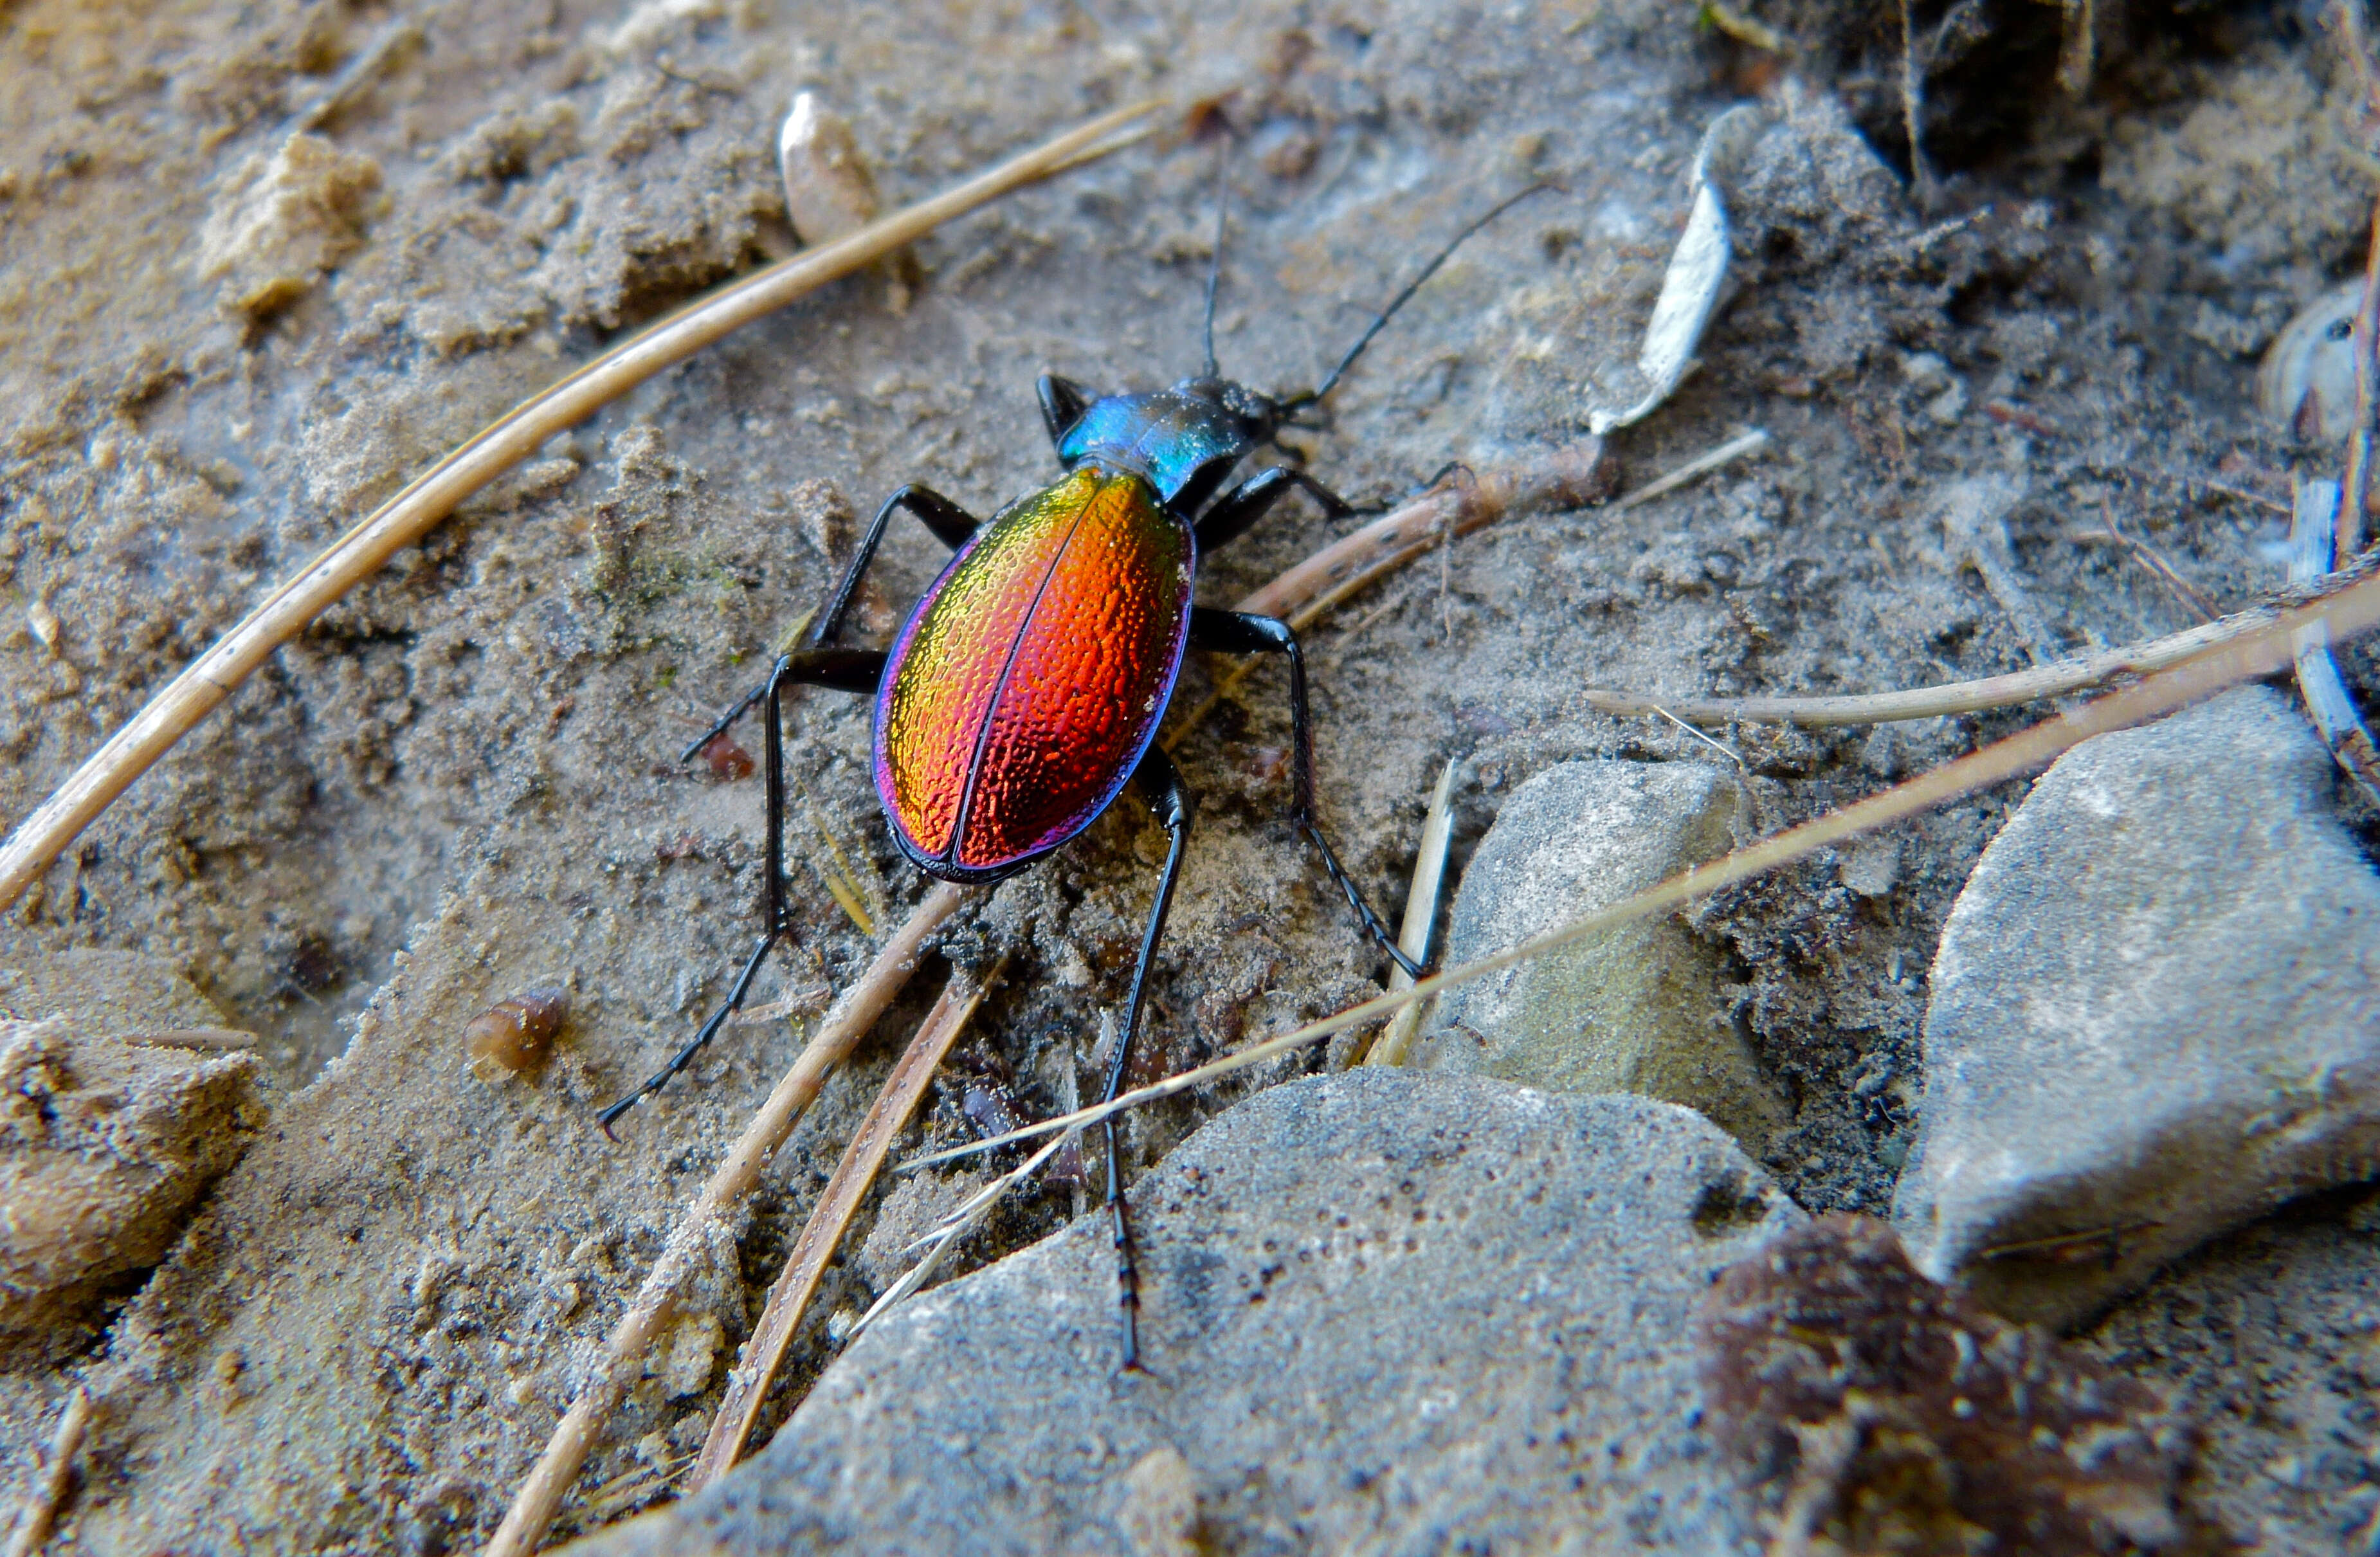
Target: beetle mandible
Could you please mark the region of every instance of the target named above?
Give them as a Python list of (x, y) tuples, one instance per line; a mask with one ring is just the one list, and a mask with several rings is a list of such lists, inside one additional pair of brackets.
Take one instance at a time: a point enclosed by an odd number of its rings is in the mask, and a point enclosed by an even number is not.
[[(722, 1004), (658, 1073), (599, 1116), (604, 1128), (685, 1068), (739, 1007), (770, 950), (791, 931), (783, 871), (783, 690), (794, 685), (873, 696), (872, 770), (894, 843), (920, 870), (945, 882), (990, 884), (1023, 870), (1083, 832), (1130, 785), (1136, 787), (1170, 839), (1101, 1097), (1118, 1095), (1144, 1004), (1148, 976), (1172, 900), (1196, 805), (1157, 736), (1187, 650), (1281, 654), (1288, 662), (1293, 733), (1292, 817), (1373, 940), (1411, 976), (1421, 976), (1337, 858), (1316, 821), (1305, 667), (1297, 639), (1286, 621), (1196, 605), (1192, 590), (1198, 557), (1245, 532), (1293, 489), (1305, 490), (1335, 520), (1358, 510), (1300, 469), (1269, 467), (1223, 491), (1235, 467), (1332, 390), (1384, 326), (1468, 237), (1540, 185), (1513, 195), (1466, 226), (1390, 302), (1317, 388), (1272, 397), (1220, 376), (1212, 341), (1225, 213), (1219, 208), (1214, 259), (1206, 287), (1203, 371), (1158, 392), (1095, 395), (1079, 383), (1046, 373), (1037, 383), (1041, 413), (1063, 473), (1055, 483), (1014, 501), (985, 522), (924, 484), (904, 484), (880, 505), (805, 647), (778, 657), (765, 681), (728, 709), (683, 755), (687, 761), (756, 704), (763, 710), (767, 816), (765, 928)], [(889, 651), (830, 647), (896, 509), (911, 513), (955, 553), (912, 609)], [(1138, 1288), (1112, 1117), (1106, 1121), (1106, 1207), (1112, 1221), (1123, 1323), (1123, 1368), (1138, 1369)]]

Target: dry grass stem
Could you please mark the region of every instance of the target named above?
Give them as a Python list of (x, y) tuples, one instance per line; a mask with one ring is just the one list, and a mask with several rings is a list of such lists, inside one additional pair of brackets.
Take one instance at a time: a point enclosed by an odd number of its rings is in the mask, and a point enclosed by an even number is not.
[(23, 1507), (10, 1539), (6, 1557), (31, 1557), (47, 1542), (56, 1516), (71, 1487), (74, 1459), (78, 1454), (91, 1415), (91, 1399), (87, 1390), (78, 1385), (67, 1400), (37, 1480)]
[(664, 1248), (516, 1498), (486, 1551), (486, 1557), (524, 1557), (542, 1537), (563, 1496), (577, 1477), (601, 1428), (640, 1373), (647, 1356), (674, 1314), (680, 1290), (710, 1257), (714, 1242), (729, 1242), (728, 1213), (750, 1189), (832, 1071), (844, 1060), (913, 973), (928, 939), (963, 904), (962, 889), (944, 882), (934, 887), (873, 961), (867, 972), (824, 1017), (819, 1029), (673, 1228)]
[[(1450, 846), (1451, 789), (1459, 763), (1451, 759), (1445, 765), (1431, 794), (1399, 935), (1399, 947), (1418, 965), (1427, 966)], [(1399, 1010), (1363, 1060), (1367, 1065), (1402, 1065), (1407, 1056), (1426, 1007), (1417, 1003)], [(1415, 980), (1398, 967), (1390, 975), (1390, 991), (1410, 988)]]
[(895, 1136), (906, 1126), (935, 1071), (998, 976), (997, 970), (979, 982), (955, 974), (897, 1063), (841, 1159), (791, 1251), (735, 1369), (686, 1485), (689, 1492), (726, 1474), (739, 1457), (805, 1311), (860, 1203), (874, 1182)]
[(850, 1333), (855, 1339), (880, 1316), (921, 1288), (958, 1243), (982, 1222), (991, 1210), (1010, 1190), (1026, 1182), (1070, 1143), (1078, 1139), (1079, 1132), (1069, 1130), (1056, 1135), (1014, 1169), (976, 1192), (929, 1235), (911, 1247), (926, 1250), (920, 1259), (863, 1314)]
[(2350, 590), (2374, 574), (2374, 563), (2366, 559), (2352, 568), (2204, 625), (2143, 643), (2069, 658), (2024, 671), (1964, 682), (1865, 695), (1702, 699), (1657, 697), (1594, 688), (1581, 694), (1588, 707), (1616, 716), (1666, 715), (1698, 724), (1777, 723), (1813, 727), (1870, 724), (1978, 712), (2092, 688), (2121, 675), (2154, 674), (2212, 649), (2267, 631), (2293, 607), (2306, 605)]
[(1653, 501), (1740, 458), (1765, 449), (1770, 439), (1765, 430), (1753, 429), (1628, 493), (1609, 505), (1611, 516)]
[(825, 1007), (832, 992), (826, 986), (807, 986), (789, 992), (778, 1000), (762, 1004), (746, 1007), (730, 1017), (724, 1026), (731, 1028), (759, 1026), (794, 1016), (804, 1014)]
[(907, 1171), (986, 1151), (1056, 1131), (1081, 1129), (1124, 1109), (1185, 1091), (1345, 1030), (1377, 1022), (1408, 1006), (1570, 944), (1682, 906), (1697, 898), (2040, 768), (2085, 739), (2155, 719), (2240, 683), (2272, 674), (2293, 663), (2295, 633), (2324, 623), (2335, 639), (2351, 637), (2380, 624), (2380, 577), (2357, 578), (2323, 602), (2279, 614), (2253, 630), (2211, 645), (2170, 668), (1876, 795), (1687, 870), (1632, 897), (1501, 953), (1431, 976), (1406, 991), (1381, 995), (1196, 1068), (1097, 1105), (972, 1144), (921, 1156), (899, 1165)]
[(1160, 103), (1145, 102), (1101, 116), (950, 189), (832, 243), (802, 252), (689, 304), (521, 404), (422, 474), (282, 586), (159, 693), (16, 829), (0, 850), (0, 909), (13, 904), (69, 843), (135, 780), (237, 689), (269, 656), (401, 549), (419, 541), (466, 500), (528, 457), (553, 435), (577, 424), (633, 388), (729, 334), (818, 287), (854, 273), (990, 201), (1137, 139)]
[(2331, 566), (2343, 567), (2364, 549), (2369, 530), (2369, 509), (2375, 416), (2380, 416), (2380, 201), (2374, 203), (2362, 297), (2352, 327), (2351, 344), (2354, 354), (2355, 430), (2350, 438), (2345, 480), (2345, 502), (2338, 523)]

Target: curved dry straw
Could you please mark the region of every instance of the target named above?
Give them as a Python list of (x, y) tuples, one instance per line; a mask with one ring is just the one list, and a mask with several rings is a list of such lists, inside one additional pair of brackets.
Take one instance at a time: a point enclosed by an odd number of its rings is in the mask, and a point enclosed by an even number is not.
[(419, 477), (281, 587), (157, 695), (16, 829), (0, 850), (0, 910), (15, 903), (83, 829), (285, 643), (402, 548), (418, 541), (466, 500), (518, 465), (545, 443), (657, 374), (742, 326), (924, 237), (936, 227), (1007, 193), (1118, 149), (1154, 128), (1145, 121), (1163, 104), (1152, 99), (1103, 116), (950, 189), (820, 247), (809, 249), (691, 303), (525, 401)]

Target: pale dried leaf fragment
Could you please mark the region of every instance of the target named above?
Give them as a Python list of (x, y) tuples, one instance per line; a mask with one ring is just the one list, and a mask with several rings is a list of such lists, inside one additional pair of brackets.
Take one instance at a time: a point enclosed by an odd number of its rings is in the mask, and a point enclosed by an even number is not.
[(1722, 190), (1740, 167), (1765, 120), (1760, 109), (1741, 103), (1721, 115), (1707, 129), (1693, 165), (1691, 206), (1686, 226), (1672, 255), (1640, 350), (1638, 369), (1648, 388), (1636, 404), (1621, 411), (1597, 410), (1589, 414), (1589, 430), (1599, 436), (1639, 420), (1662, 405), (1683, 379), (1724, 289), (1731, 240)]
[(2353, 322), (2362, 301), (2363, 284), (2360, 279), (2331, 289), (2298, 314), (2268, 348), (2258, 376), (2258, 407), (2267, 423), (2299, 441), (2333, 445), (2344, 441), (2354, 429), (2356, 394)]
[(797, 93), (781, 130), (778, 150), (790, 225), (804, 244), (816, 246), (847, 235), (875, 219), (879, 202), (873, 178), (860, 153), (848, 120), (826, 108), (813, 91)]

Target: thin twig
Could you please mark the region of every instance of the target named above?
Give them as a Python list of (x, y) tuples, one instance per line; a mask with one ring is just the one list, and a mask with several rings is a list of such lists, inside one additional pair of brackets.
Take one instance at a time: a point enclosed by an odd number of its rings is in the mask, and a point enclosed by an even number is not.
[[(2344, 504), (2337, 524), (2333, 566), (2340, 569), (2363, 550), (2367, 538), (2375, 416), (2380, 416), (2380, 200), (2374, 202), (2362, 294), (2351, 328), (2355, 389), (2355, 427), (2350, 438), (2344, 485)], [(2338, 32), (2340, 48), (2362, 90), (2362, 121), (2358, 127), (2369, 152), (2375, 121), (2380, 121), (2380, 61), (2375, 61), (2363, 14), (2363, 0), (2335, 0), (2329, 14)]]
[[(2160, 577), (2204, 621), (2212, 621), (2222, 614), (2214, 601), (2182, 576), (2168, 558), (2148, 541), (2135, 537), (2122, 528), (2111, 502), (2103, 493), (2100, 503), (2108, 535)], [(2328, 557), (2324, 558), (2325, 567), (2318, 571), (2328, 571)]]
[(9, 1543), (6, 1557), (33, 1557), (48, 1540), (57, 1514), (71, 1488), (73, 1463), (79, 1452), (91, 1416), (91, 1397), (85, 1388), (78, 1384), (67, 1400), (39, 1477), (23, 1507)]
[(739, 1457), (806, 1309), (858, 1207), (875, 1180), (894, 1137), (905, 1126), (940, 1064), (999, 975), (996, 971), (980, 981), (954, 974), (892, 1072), (832, 1174), (789, 1256), (738, 1362), (686, 1488), (698, 1490), (727, 1472)]
[(1581, 695), (1589, 708), (1616, 716), (1670, 715), (1694, 724), (1767, 723), (1822, 727), (1880, 724), (1977, 712), (2088, 689), (2124, 675), (2145, 675), (2174, 665), (2207, 650), (2265, 631), (2289, 608), (2312, 603), (2351, 589), (2380, 568), (2380, 563), (2367, 557), (2351, 568), (2206, 624), (2142, 643), (2065, 659), (2028, 670), (1970, 681), (1866, 695), (1699, 699), (1656, 697), (1593, 688)]
[(878, 955), (858, 982), (840, 1000), (678, 1222), (572, 1406), (560, 1422), (486, 1550), (486, 1557), (523, 1557), (540, 1540), (562, 1498), (581, 1469), (600, 1430), (641, 1372), (645, 1359), (675, 1310), (681, 1289), (709, 1258), (714, 1239), (725, 1240), (727, 1213), (751, 1188), (832, 1070), (844, 1061), (912, 974), (929, 936), (962, 905), (962, 889), (943, 882), (930, 892)]
[[(2307, 713), (2338, 764), (2374, 803), (2380, 803), (2380, 752), (2340, 675), (2325, 629), (2319, 624), (2301, 631), (2296, 638), (2296, 677)], [(2334, 553), (2334, 524), (2341, 505), (2338, 482), (2313, 480), (2300, 488), (2291, 537), (2290, 574), (2293, 581), (2303, 582), (2317, 575)]]
[(1608, 513), (1614, 516), (1658, 498), (1733, 461), (1766, 448), (1770, 437), (1764, 430), (1753, 429), (1690, 460), (1676, 468), (1632, 491), (1609, 505)]
[(850, 1331), (854, 1339), (884, 1314), (923, 1286), (959, 1242), (981, 1223), (994, 1205), (1012, 1189), (1035, 1174), (1042, 1166), (1077, 1138), (1078, 1131), (1057, 1134), (1011, 1172), (979, 1189), (925, 1237), (909, 1247), (926, 1250), (920, 1259), (875, 1301)]
[(1911, 0), (1899, 0), (1901, 42), (1901, 100), (1910, 157), (1912, 192), (1921, 212), (1931, 216), (1937, 207), (1937, 185), (1922, 147), (1923, 69), (1918, 59)]
[(2374, 203), (2362, 295), (2351, 329), (2350, 344), (2354, 359), (2356, 423), (2349, 444), (2343, 506), (2337, 531), (2333, 567), (2343, 567), (2363, 550), (2367, 537), (2375, 417), (2380, 415), (2380, 201)]
[(1152, 127), (1126, 129), (1161, 105), (1148, 101), (1100, 117), (949, 190), (821, 247), (806, 250), (686, 306), (520, 405), (422, 474), (280, 588), (157, 695), (18, 827), (0, 849), (0, 909), (13, 904), (74, 838), (135, 780), (237, 689), (267, 658), (402, 548), (417, 541), (469, 497), (529, 456), (555, 434), (576, 425), (635, 387), (745, 324), (920, 238), (932, 229), (1000, 196), (1136, 139)]
[[(1400, 931), (1399, 948), (1417, 965), (1427, 966), (1440, 898), (1451, 832), (1451, 792), (1458, 763), (1451, 759), (1442, 770), (1430, 797)], [(1394, 1066), (1405, 1064), (1425, 1008), (1416, 1004), (1400, 1010), (1363, 1059), (1365, 1064)], [(1394, 967), (1390, 976), (1390, 991), (1410, 988), (1415, 981), (1402, 967)]]
[(1664, 914), (1727, 887), (2038, 769), (2086, 739), (2148, 722), (2244, 681), (2270, 675), (2292, 663), (2296, 632), (2325, 622), (2335, 639), (2351, 637), (2380, 624), (2380, 578), (2362, 577), (2320, 603), (2286, 612), (2250, 633), (2204, 648), (2191, 659), (2073, 711), (2050, 717), (1975, 753), (1949, 761), (1915, 778), (1681, 873), (1625, 900), (1510, 949), (1427, 978), (1409, 990), (1382, 995), (1114, 1100), (979, 1141), (913, 1158), (898, 1166), (905, 1172), (994, 1150), (1051, 1132), (1084, 1128), (1125, 1109), (1188, 1090), (1351, 1028), (1369, 1025), (1410, 1005), (1623, 925)]

